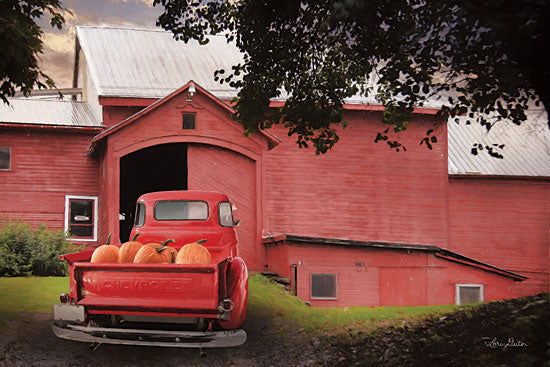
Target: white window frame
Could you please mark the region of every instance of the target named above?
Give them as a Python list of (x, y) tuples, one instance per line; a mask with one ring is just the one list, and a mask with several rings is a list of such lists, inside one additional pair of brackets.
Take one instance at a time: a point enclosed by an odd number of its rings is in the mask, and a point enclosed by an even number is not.
[[(314, 272), (310, 273), (310, 299), (315, 300), (338, 300), (338, 274), (336, 273), (312, 273)], [(335, 284), (335, 292), (336, 296), (334, 297), (325, 297), (313, 296), (313, 275), (327, 275), (334, 276)]]
[(485, 285), (481, 284), (463, 283), (465, 284), (455, 284), (455, 304), (458, 305), (462, 304), (460, 298), (460, 288), (463, 287), (475, 287), (480, 289), (480, 301), (478, 302), (484, 302), (484, 286)]
[(69, 220), (70, 204), (70, 200), (93, 200), (94, 220), (93, 227), (93, 238), (68, 238), (68, 240), (83, 242), (97, 242), (98, 226), (98, 197), (96, 196), (65, 195), (65, 218), (64, 229), (67, 234), (69, 230)]

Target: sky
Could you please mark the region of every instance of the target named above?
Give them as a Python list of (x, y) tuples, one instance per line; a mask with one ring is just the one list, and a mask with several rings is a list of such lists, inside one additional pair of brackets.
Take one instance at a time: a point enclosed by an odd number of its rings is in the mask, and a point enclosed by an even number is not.
[(155, 28), (156, 20), (163, 10), (162, 6), (152, 7), (153, 0), (62, 0), (63, 6), (72, 13), (64, 12), (65, 24), (61, 31), (53, 28), (49, 25), (49, 19), (43, 18), (39, 23), (44, 32), (43, 37), (44, 44), (43, 53), (40, 57), (42, 70), (53, 79), (58, 88), (72, 88), (72, 76), (74, 65), (75, 25), (113, 25), (137, 28)]

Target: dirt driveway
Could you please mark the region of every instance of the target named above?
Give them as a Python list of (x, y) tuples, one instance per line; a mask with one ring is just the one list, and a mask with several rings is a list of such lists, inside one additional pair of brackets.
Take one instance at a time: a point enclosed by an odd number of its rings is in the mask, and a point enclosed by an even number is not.
[(273, 333), (263, 320), (248, 318), (244, 326), (248, 336), (247, 342), (240, 347), (232, 348), (204, 349), (206, 356), (202, 357), (197, 349), (111, 345), (107, 344), (102, 345), (95, 351), (91, 350), (89, 344), (56, 338), (51, 329), (51, 315), (27, 314), (24, 321), (8, 321), (6, 332), (0, 334), (0, 367), (25, 366), (92, 366), (96, 367), (137, 366), (207, 366), (211, 367), (220, 366), (228, 367), (233, 366), (245, 367), (254, 366), (310, 366), (316, 364), (316, 357), (324, 352), (319, 340), (305, 335), (298, 330), (289, 330), (283, 335)]

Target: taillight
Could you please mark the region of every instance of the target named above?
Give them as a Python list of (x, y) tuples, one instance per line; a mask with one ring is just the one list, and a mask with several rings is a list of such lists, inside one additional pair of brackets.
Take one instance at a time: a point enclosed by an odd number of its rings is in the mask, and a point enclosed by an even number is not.
[(60, 302), (63, 303), (68, 303), (69, 299), (69, 294), (67, 293), (61, 293), (60, 296)]

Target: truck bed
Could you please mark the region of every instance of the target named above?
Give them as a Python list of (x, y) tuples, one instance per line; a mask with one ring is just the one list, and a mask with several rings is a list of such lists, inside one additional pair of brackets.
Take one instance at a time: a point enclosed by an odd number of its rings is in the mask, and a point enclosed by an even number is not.
[(85, 306), (88, 314), (107, 314), (188, 317), (223, 318), (218, 309), (219, 303), (219, 265), (143, 264), (90, 263), (91, 251), (85, 251), (62, 256), (68, 262), (71, 275), (70, 279), (71, 294), (76, 296), (75, 304)]

